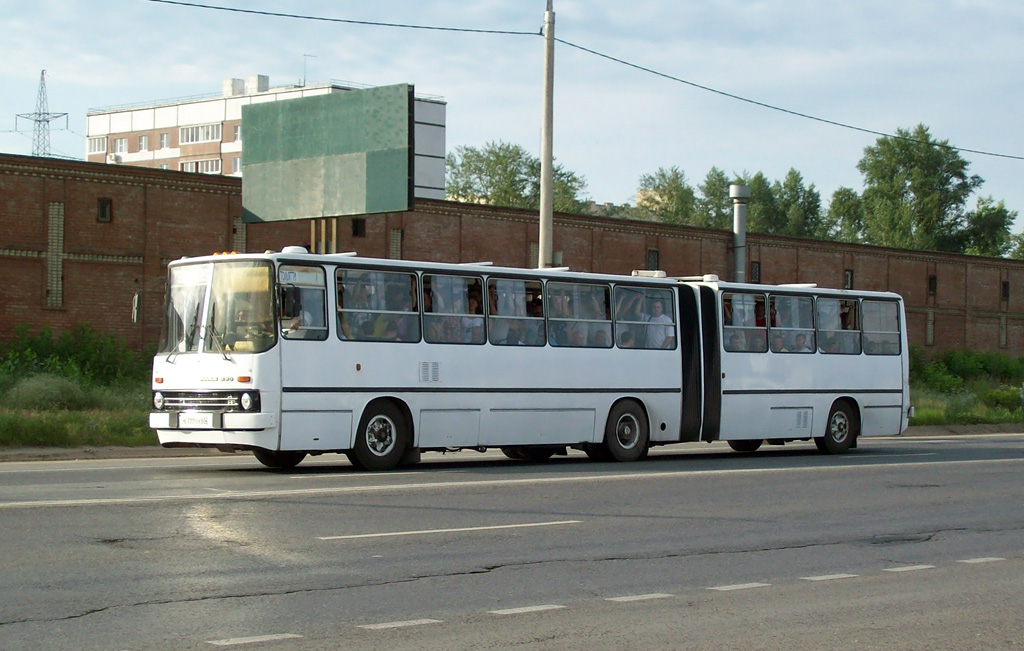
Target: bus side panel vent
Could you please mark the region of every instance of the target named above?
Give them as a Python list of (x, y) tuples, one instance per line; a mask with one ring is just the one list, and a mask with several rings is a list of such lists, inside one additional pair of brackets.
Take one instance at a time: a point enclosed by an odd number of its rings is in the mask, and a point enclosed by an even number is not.
[(420, 362), (420, 370), (419, 374), (420, 378), (420, 382), (440, 382), (439, 366), (439, 362), (425, 362)]

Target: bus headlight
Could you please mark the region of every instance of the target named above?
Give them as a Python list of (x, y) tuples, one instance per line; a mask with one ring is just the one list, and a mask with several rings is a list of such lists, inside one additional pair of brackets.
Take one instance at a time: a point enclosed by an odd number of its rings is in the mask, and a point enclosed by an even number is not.
[(164, 405), (164, 397), (161, 392), (158, 391), (153, 393), (153, 405), (156, 410), (162, 410)]
[(255, 404), (255, 400), (251, 394), (247, 392), (241, 394), (240, 400), (240, 404), (244, 411), (251, 411)]

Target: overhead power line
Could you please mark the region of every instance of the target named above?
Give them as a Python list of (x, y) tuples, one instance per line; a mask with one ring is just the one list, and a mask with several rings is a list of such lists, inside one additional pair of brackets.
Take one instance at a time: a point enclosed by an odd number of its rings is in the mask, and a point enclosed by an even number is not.
[(454, 32), (512, 35), (537, 35), (537, 32), (488, 29), (458, 28), (454, 27), (420, 25), (334, 18), (310, 15), (265, 11), (221, 6), (175, 0), (146, 0), (155, 3), (246, 14), (324, 22), (351, 24), (368, 26)]
[[(879, 131), (813, 115), (748, 98), (684, 79), (556, 37), (556, 41), (568, 47), (668, 80), (748, 104), (836, 127), (882, 137), (910, 142), (928, 144), (959, 152), (1016, 160), (1024, 160), (1024, 156), (1007, 154), (956, 146), (935, 142), (928, 142), (905, 136)], [(150, 2), (194, 8), (281, 18), (393, 28), (486, 34), (525, 36), (543, 36), (543, 29), (532, 31), (465, 28), (355, 20), (227, 7), (179, 0), (145, 0)]]

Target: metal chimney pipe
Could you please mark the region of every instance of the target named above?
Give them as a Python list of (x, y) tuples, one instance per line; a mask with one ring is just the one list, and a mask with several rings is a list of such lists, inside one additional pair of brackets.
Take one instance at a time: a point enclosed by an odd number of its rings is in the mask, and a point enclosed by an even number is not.
[(732, 184), (729, 189), (729, 195), (733, 202), (734, 216), (733, 234), (734, 238), (734, 281), (739, 282), (746, 282), (746, 222), (747, 204), (751, 196), (751, 190), (749, 186)]

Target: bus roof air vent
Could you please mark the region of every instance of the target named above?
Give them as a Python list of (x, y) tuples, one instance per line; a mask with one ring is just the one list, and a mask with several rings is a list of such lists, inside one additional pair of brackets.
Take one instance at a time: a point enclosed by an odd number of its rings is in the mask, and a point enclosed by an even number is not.
[(300, 246), (285, 246), (281, 252), (285, 254), (307, 254), (308, 250), (304, 247)]
[(662, 270), (632, 270), (631, 276), (635, 277), (658, 278), (666, 278), (667, 276), (666, 272)]

